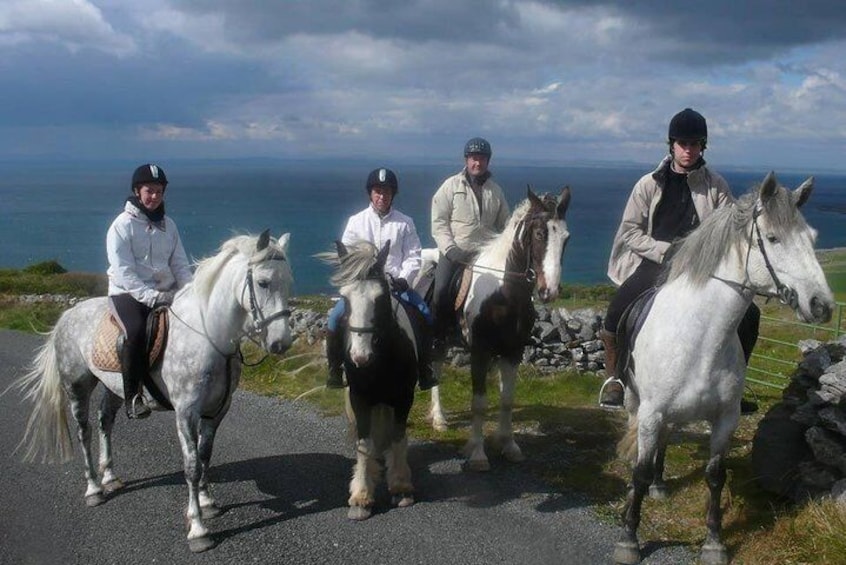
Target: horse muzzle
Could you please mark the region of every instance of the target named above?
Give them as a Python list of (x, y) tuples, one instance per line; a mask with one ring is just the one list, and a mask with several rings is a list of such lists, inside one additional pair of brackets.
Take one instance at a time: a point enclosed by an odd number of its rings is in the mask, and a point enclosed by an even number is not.
[(811, 321), (815, 323), (826, 323), (831, 320), (834, 307), (834, 304), (832, 300), (825, 298), (821, 298), (818, 296), (813, 296), (810, 301), (810, 307)]

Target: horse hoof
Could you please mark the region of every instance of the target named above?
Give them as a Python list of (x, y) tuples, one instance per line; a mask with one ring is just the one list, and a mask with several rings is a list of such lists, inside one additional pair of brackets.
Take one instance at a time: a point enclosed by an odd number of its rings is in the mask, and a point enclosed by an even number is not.
[(398, 508), (402, 508), (409, 507), (413, 505), (415, 501), (413, 495), (409, 494), (399, 494), (392, 497), (392, 504)]
[(348, 519), (358, 521), (365, 520), (372, 516), (372, 511), (369, 507), (353, 506), (349, 508), (348, 515)]
[(204, 506), (201, 507), (201, 515), (203, 519), (212, 519), (217, 517), (223, 512), (215, 503), (210, 505)]
[(668, 495), (668, 491), (666, 485), (650, 485), (649, 490), (649, 497), (656, 500), (662, 500), (666, 499)]
[(506, 460), (513, 463), (517, 463), (524, 462), (526, 458), (525, 457), (519, 447), (515, 443), (512, 447), (504, 449), (502, 453)]
[(192, 553), (200, 553), (210, 549), (214, 547), (215, 543), (210, 537), (206, 536), (196, 538), (188, 540), (189, 548)]
[(93, 507), (98, 506), (106, 502), (106, 497), (101, 493), (94, 493), (96, 494), (87, 495), (85, 498), (86, 505), (89, 507)]
[(485, 459), (486, 460), (468, 460), (466, 464), (466, 470), (473, 472), (486, 472), (490, 470), (490, 465), (489, 461)]
[(113, 493), (121, 489), (125, 486), (123, 482), (119, 479), (115, 479), (101, 485), (105, 493)]
[(720, 543), (707, 543), (703, 545), (700, 555), (700, 562), (704, 565), (725, 565), (729, 563), (728, 554), (724, 545)]
[(613, 555), (614, 563), (622, 565), (635, 565), (641, 562), (641, 557), (639, 547), (636, 542), (626, 541), (621, 541), (616, 543)]

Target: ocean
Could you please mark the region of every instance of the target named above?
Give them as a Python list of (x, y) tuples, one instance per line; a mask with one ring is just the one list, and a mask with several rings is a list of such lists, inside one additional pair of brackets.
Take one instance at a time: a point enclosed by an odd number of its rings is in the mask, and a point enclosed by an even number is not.
[[(215, 253), (220, 244), (234, 234), (257, 233), (269, 227), (273, 235), (291, 232), (290, 253), (297, 294), (331, 293), (328, 267), (313, 257), (315, 253), (333, 249), (333, 241), (341, 236), (347, 217), (368, 205), (363, 184), (370, 169), (387, 165), (398, 174), (400, 189), (394, 206), (413, 218), (424, 247), (434, 247), (429, 225), (431, 197), (443, 179), (460, 169), (461, 163), (406, 165), (345, 161), (226, 160), (162, 162), (170, 182), (166, 195), (167, 213), (177, 222), (188, 256), (196, 260)], [(21, 268), (40, 261), (55, 260), (69, 271), (105, 272), (107, 264), (104, 245), (106, 231), (129, 193), (129, 180), (136, 163), (7, 163), (0, 163), (0, 268)], [(605, 270), (612, 239), (633, 184), (649, 169), (649, 165), (589, 166), (522, 166), (497, 164), (496, 159), (490, 168), (503, 189), (512, 208), (525, 197), (527, 184), (537, 192), (559, 192), (563, 185), (571, 185), (572, 198), (567, 217), (571, 238), (563, 259), (563, 283), (586, 284), (606, 282)], [(804, 211), (807, 221), (819, 231), (817, 248), (846, 247), (846, 232), (843, 222), (846, 211), (846, 174), (817, 174), (814, 192)], [(763, 173), (717, 168), (739, 196), (763, 178)], [(778, 177), (782, 184), (794, 188), (807, 176), (781, 172)]]

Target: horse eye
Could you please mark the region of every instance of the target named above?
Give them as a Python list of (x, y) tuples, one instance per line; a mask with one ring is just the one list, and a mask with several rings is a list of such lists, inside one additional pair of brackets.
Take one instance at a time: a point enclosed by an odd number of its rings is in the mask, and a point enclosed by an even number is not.
[(777, 237), (773, 235), (767, 235), (767, 239), (769, 243), (773, 243), (774, 244), (779, 242), (777, 241), (779, 241)]
[(260, 288), (265, 289), (269, 288), (270, 284), (269, 281), (263, 280), (257, 283)]

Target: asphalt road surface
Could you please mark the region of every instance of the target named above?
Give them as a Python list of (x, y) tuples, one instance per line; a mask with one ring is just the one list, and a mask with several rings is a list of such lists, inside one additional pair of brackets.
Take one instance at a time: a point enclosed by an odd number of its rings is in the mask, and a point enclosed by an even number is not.
[[(281, 401), (238, 391), (217, 435), (212, 470), (213, 492), (224, 514), (206, 522), (217, 547), (199, 555), (189, 552), (183, 515), (187, 500), (181, 456), (172, 413), (157, 413), (147, 420), (131, 423), (121, 413), (114, 432), (115, 472), (127, 485), (98, 507), (88, 508), (83, 501), (85, 482), (78, 448), (72, 462), (60, 465), (25, 463), (13, 452), (22, 435), (29, 407), (15, 390), (0, 398), (0, 564), (11, 564), (206, 563), (365, 564), (609, 564), (619, 527), (600, 522), (589, 505), (576, 493), (559, 492), (529, 475), (518, 466), (492, 458), (493, 471), (483, 474), (462, 472), (460, 456), (452, 445), (414, 441), (408, 449), (418, 503), (407, 509), (390, 508), (388, 494), (382, 486), (374, 517), (360, 523), (346, 519), (347, 488), (353, 462), (344, 419), (322, 417), (306, 404)], [(43, 337), (0, 330), (0, 392), (23, 373)], [(694, 562), (690, 548), (678, 544), (646, 543), (644, 564), (677, 564)]]

